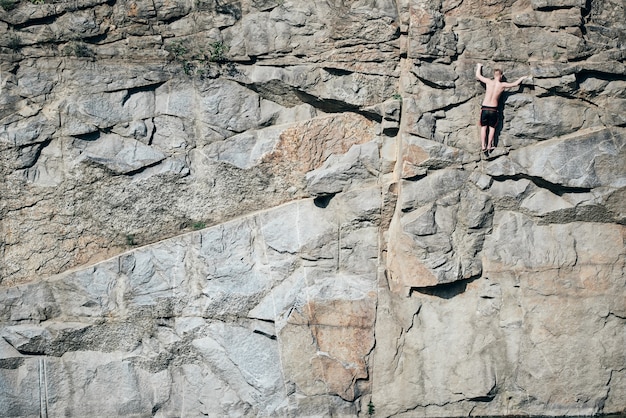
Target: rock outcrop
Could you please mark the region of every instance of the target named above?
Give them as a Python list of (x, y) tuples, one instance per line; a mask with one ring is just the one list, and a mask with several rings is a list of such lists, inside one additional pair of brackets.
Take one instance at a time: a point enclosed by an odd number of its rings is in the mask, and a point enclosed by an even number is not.
[[(468, 0), (353, 0), (300, 2), (288, 0), (46, 1), (0, 0), (0, 416), (346, 416), (589, 415), (626, 412), (626, 204), (626, 8), (621, 0), (500, 0), (484, 3)], [(510, 81), (527, 74), (533, 78), (503, 95), (496, 150), (483, 155), (476, 123), (484, 89), (474, 76), (476, 63), (485, 64), (484, 75), (499, 67)]]

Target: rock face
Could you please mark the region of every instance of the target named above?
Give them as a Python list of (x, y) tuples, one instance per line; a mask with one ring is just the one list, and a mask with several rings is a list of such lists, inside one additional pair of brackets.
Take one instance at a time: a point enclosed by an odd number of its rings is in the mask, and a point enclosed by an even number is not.
[[(499, 0), (490, 2), (435, 0), (292, 1), (288, 0), (50, 1), (2, 0), (0, 14), (0, 416), (346, 416), (589, 415), (626, 412), (626, 37), (626, 8), (621, 0)], [(474, 76), (476, 63), (484, 64), (484, 76), (499, 67), (510, 81), (527, 74), (533, 78), (503, 95), (496, 151), (481, 155), (477, 119), (484, 89)]]

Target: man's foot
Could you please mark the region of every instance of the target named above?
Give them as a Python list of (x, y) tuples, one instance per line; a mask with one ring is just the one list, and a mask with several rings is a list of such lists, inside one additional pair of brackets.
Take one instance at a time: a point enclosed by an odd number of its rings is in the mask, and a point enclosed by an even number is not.
[(492, 146), (490, 147), (488, 147), (487, 150), (490, 151), (494, 150), (496, 148)]

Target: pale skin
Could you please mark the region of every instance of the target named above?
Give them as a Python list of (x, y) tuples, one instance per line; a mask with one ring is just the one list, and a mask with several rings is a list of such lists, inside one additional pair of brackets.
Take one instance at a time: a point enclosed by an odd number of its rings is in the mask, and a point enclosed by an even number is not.
[[(485, 97), (482, 103), (483, 106), (498, 107), (498, 103), (501, 95), (506, 89), (519, 86), (523, 80), (531, 76), (523, 76), (513, 82), (505, 82), (501, 81), (502, 77), (502, 72), (496, 69), (494, 72), (494, 79), (485, 78), (482, 74), (482, 64), (477, 64), (476, 69), (476, 78), (486, 85), (486, 90)], [(488, 126), (480, 126), (481, 130), (481, 144), (482, 150), (490, 150), (494, 148), (493, 143), (495, 135), (495, 129)]]

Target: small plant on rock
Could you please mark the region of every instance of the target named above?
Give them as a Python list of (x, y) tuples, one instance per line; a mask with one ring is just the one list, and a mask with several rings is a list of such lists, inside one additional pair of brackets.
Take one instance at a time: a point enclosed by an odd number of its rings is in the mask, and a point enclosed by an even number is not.
[(16, 6), (17, 1), (15, 0), (0, 0), (0, 7), (6, 11), (10, 11), (13, 10)]
[(222, 42), (214, 42), (209, 44), (208, 47), (181, 41), (176, 41), (164, 47), (169, 52), (172, 59), (181, 64), (184, 72), (188, 75), (196, 75), (202, 77), (215, 77), (219, 72), (216, 68), (209, 65), (211, 63), (216, 63), (221, 64), (227, 62), (226, 54), (227, 46)]
[(223, 42), (214, 42), (210, 44), (209, 59), (212, 62), (222, 63), (227, 61), (225, 54), (227, 50), (227, 48)]
[(129, 246), (136, 246), (137, 244), (134, 234), (127, 234), (126, 237), (126, 244)]
[(165, 49), (172, 55), (173, 59), (181, 64), (185, 74), (190, 75), (193, 71), (193, 65), (191, 62), (190, 51), (188, 47), (181, 41), (175, 42), (165, 47)]
[(178, 41), (171, 44), (167, 46), (166, 47), (165, 49), (172, 54), (175, 60), (179, 61), (183, 60), (185, 56), (189, 53), (189, 49), (184, 45), (182, 41)]
[(93, 58), (95, 55), (93, 51), (83, 42), (79, 41), (73, 41), (68, 44), (64, 49), (65, 54), (68, 55), (84, 58)]
[(203, 229), (206, 227), (206, 223), (202, 221), (197, 221), (193, 223), (192, 227), (194, 230), (198, 230)]
[(13, 35), (10, 35), (7, 47), (13, 51), (16, 52), (20, 50), (22, 46), (22, 42), (20, 37), (16, 34), (11, 34)]

